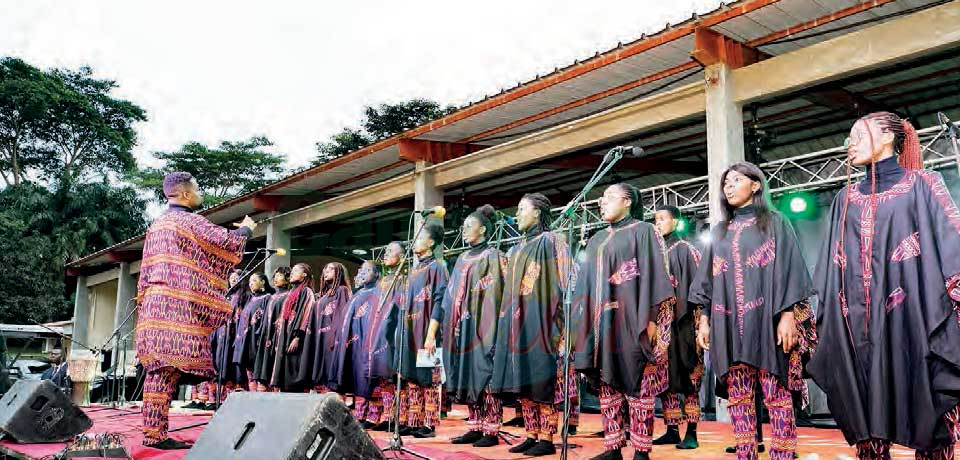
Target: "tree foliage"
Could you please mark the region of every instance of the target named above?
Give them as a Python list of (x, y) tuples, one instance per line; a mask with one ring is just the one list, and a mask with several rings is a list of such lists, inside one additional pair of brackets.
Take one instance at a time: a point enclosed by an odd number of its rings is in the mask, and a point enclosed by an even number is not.
[(82, 255), (108, 247), (144, 231), (146, 227), (144, 215), (145, 203), (130, 186), (116, 186), (106, 182), (83, 184), (62, 183), (52, 190), (29, 182), (0, 190), (0, 266), (5, 267), (0, 273), (0, 322), (22, 323), (26, 320), (45, 321), (69, 318), (71, 311), (69, 294), (65, 292), (64, 269), (65, 263)]
[(274, 144), (267, 138), (260, 135), (247, 140), (235, 141), (222, 141), (217, 148), (210, 148), (198, 142), (187, 143), (177, 151), (167, 152), (154, 152), (154, 157), (164, 162), (164, 167), (143, 169), (138, 175), (137, 184), (144, 189), (153, 191), (159, 200), (163, 200), (162, 181), (165, 174), (175, 171), (189, 172), (194, 176), (204, 192), (204, 205), (209, 206), (257, 189), (274, 181), (285, 171), (283, 156), (264, 150)]
[(147, 120), (145, 112), (134, 103), (113, 97), (111, 93), (117, 86), (114, 81), (93, 78), (91, 68), (84, 67), (76, 71), (64, 69), (42, 71), (17, 58), (1, 58), (0, 63), (0, 175), (6, 185), (16, 185), (33, 176), (56, 182), (64, 176), (70, 181), (88, 174), (98, 178), (109, 172), (124, 173), (130, 171), (135, 164), (131, 151), (136, 142), (135, 123)]
[(364, 109), (364, 117), (360, 124), (362, 129), (345, 128), (326, 141), (318, 142), (316, 146), (318, 154), (313, 163), (319, 165), (340, 157), (376, 142), (398, 134), (449, 114), (457, 110), (454, 106), (441, 107), (438, 103), (425, 99), (414, 99), (396, 104), (381, 104), (375, 107), (369, 106)]

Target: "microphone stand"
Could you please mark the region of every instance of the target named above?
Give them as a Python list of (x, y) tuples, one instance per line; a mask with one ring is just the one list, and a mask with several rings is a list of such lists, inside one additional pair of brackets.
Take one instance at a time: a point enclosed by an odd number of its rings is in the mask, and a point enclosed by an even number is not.
[(942, 112), (938, 112), (938, 119), (941, 123), (951, 146), (951, 150), (953, 151), (957, 166), (958, 173), (960, 173), (960, 140), (958, 140), (959, 135), (957, 126), (952, 123)]
[[(402, 376), (401, 372), (403, 359), (403, 353), (399, 352), (400, 339), (405, 337), (405, 315), (403, 311), (398, 311), (398, 324), (394, 334), (394, 341), (397, 359), (394, 396), (393, 418), (394, 430), (393, 435), (387, 447), (383, 448), (381, 452), (402, 452), (424, 460), (432, 460), (431, 458), (404, 447), (400, 433), (399, 409), (402, 404), (400, 400), (401, 392)], [(412, 256), (413, 243), (407, 245), (407, 247), (398, 265), (393, 279), (387, 292), (393, 293), (407, 260)], [(427, 223), (427, 218), (424, 216), (411, 242), (416, 241)], [(381, 297), (377, 311), (382, 309), (387, 298)], [(413, 214), (410, 216), (412, 222)]]
[[(568, 456), (569, 419), (571, 410), (569, 389), (572, 341), (570, 335), (570, 328), (574, 290), (575, 270), (574, 263), (576, 255), (576, 246), (573, 242), (575, 225), (576, 210), (585, 199), (587, 195), (613, 167), (623, 157), (624, 147), (614, 147), (605, 155), (603, 160), (589, 181), (585, 184), (583, 188), (562, 210), (560, 219), (554, 224), (554, 230), (558, 230), (566, 220), (567, 225), (568, 259), (571, 265), (568, 270), (566, 283), (563, 294), (563, 308), (564, 322), (562, 359), (563, 389), (564, 403), (561, 430), (560, 460), (566, 460)], [(584, 235), (581, 231), (581, 240)], [(580, 220), (585, 220), (582, 215)]]

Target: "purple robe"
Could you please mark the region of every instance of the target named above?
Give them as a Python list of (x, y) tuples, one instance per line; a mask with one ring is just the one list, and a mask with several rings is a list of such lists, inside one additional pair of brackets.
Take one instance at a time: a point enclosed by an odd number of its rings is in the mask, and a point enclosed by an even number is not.
[(495, 346), (494, 367), (491, 385), (493, 393), (510, 395), (546, 404), (556, 403), (556, 388), (558, 362), (564, 324), (562, 298), (570, 267), (567, 246), (553, 233), (535, 229), (526, 234), (521, 242), (509, 250), (505, 285)]
[(493, 370), (493, 347), (496, 336), (504, 282), (505, 257), (498, 249), (485, 243), (461, 254), (457, 260), (448, 283), (448, 287), (441, 308), (434, 309), (433, 318), (440, 323), (438, 345), (442, 344), (445, 369), (447, 375), (446, 390), (454, 400), (471, 404), (480, 401), (484, 390), (488, 388)]
[(844, 188), (835, 198), (830, 216), (830, 227), (820, 255), (814, 283), (821, 297), (816, 319), (821, 345), (807, 367), (817, 384), (827, 393), (830, 410), (849, 444), (877, 437), (916, 449), (926, 449), (954, 442), (940, 416), (957, 405), (960, 394), (960, 330), (956, 309), (960, 296), (960, 214), (939, 174), (933, 172), (892, 170), (900, 179), (872, 196), (855, 186)]
[[(275, 320), (275, 333), (273, 342), (275, 359), (273, 365), (273, 371), (270, 386), (277, 387), (285, 391), (298, 391), (311, 386), (310, 378), (311, 374), (302, 370), (301, 365), (305, 344), (312, 340), (312, 330), (308, 328), (315, 300), (315, 295), (312, 289), (308, 286), (301, 284), (291, 290), (282, 304), (279, 317)], [(288, 348), (296, 337), (300, 344), (297, 350), (291, 353)]]
[(277, 292), (271, 296), (264, 310), (263, 316), (255, 325), (255, 333), (258, 337), (256, 344), (256, 355), (253, 369), (254, 379), (265, 384), (269, 384), (273, 374), (273, 368), (276, 357), (274, 342), (277, 329), (277, 321), (283, 304), (290, 291), (286, 288), (279, 288)]
[[(391, 273), (378, 280), (373, 293), (363, 295), (364, 302), (357, 304), (352, 322), (353, 331), (352, 335), (358, 337), (358, 341), (352, 344), (352, 363), (354, 367), (354, 378), (355, 393), (363, 397), (370, 397), (374, 388), (382, 381), (394, 379), (396, 370), (390, 348), (387, 327), (387, 319), (396, 307), (404, 303), (405, 277)], [(395, 276), (400, 276), (394, 285), (393, 281)]]
[(318, 294), (317, 304), (314, 309), (313, 321), (318, 325), (317, 333), (312, 344), (312, 351), (306, 352), (305, 356), (313, 356), (313, 380), (316, 385), (324, 385), (331, 389), (336, 388), (342, 362), (342, 356), (336, 356), (337, 343), (345, 338), (341, 336), (351, 294), (350, 288), (346, 286), (338, 286), (335, 290), (324, 295)]
[[(703, 306), (702, 313), (709, 316), (711, 329), (710, 358), (718, 377), (716, 393), (719, 397), (728, 398), (726, 376), (731, 366), (740, 363), (771, 372), (786, 389), (805, 394), (806, 387), (801, 375), (802, 359), (809, 355), (816, 342), (812, 314), (807, 300), (813, 292), (810, 278), (793, 228), (783, 216), (774, 212), (767, 232), (760, 231), (753, 205), (737, 210), (724, 235), (720, 224), (713, 227), (711, 243), (705, 248), (703, 258), (689, 292), (689, 302)], [(787, 355), (777, 343), (776, 331), (781, 312), (793, 310), (800, 333), (800, 346)]]
[(232, 363), (236, 365), (239, 371), (243, 373), (248, 370), (253, 369), (256, 356), (256, 346), (259, 335), (258, 327), (263, 316), (266, 307), (271, 299), (271, 295), (264, 293), (253, 295), (240, 312), (236, 323), (234, 339)]
[[(448, 277), (447, 270), (442, 261), (430, 257), (420, 261), (419, 266), (411, 270), (408, 276), (405, 288), (405, 294), (400, 298), (404, 303), (397, 303), (388, 319), (386, 330), (387, 336), (395, 352), (403, 378), (425, 386), (433, 385), (432, 368), (417, 367), (416, 362), (418, 350), (422, 349), (434, 310), (440, 308), (446, 288)], [(401, 332), (396, 330), (400, 326), (399, 321), (402, 315), (403, 321)], [(395, 337), (395, 333), (403, 336)]]
[(213, 358), (210, 343), (211, 333), (226, 321), (232, 310), (230, 303), (224, 298), (228, 273), (241, 258), (241, 252), (249, 232), (231, 232), (210, 222), (202, 216), (188, 212), (182, 207), (172, 206), (148, 228), (145, 238), (137, 291), (139, 314), (136, 329), (137, 358), (148, 373), (164, 367), (172, 367), (184, 372), (183, 383), (196, 382), (214, 377)]

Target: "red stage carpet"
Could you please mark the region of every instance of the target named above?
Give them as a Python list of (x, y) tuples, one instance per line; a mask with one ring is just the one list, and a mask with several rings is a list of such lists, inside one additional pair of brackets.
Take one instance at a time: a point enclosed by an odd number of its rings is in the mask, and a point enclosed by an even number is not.
[[(448, 439), (465, 432), (465, 407), (455, 406), (455, 410), (442, 423), (436, 438), (428, 439), (404, 438), (405, 446), (436, 460), (491, 460), (528, 458), (521, 455), (509, 454), (507, 444), (483, 449), (449, 444)], [(95, 423), (90, 433), (114, 432), (124, 435), (124, 443), (134, 459), (177, 460), (182, 458), (186, 451), (161, 451), (142, 447), (141, 422), (138, 409), (117, 410), (103, 407), (91, 407), (86, 411)], [(672, 446), (657, 446), (650, 457), (658, 459), (733, 460), (735, 456), (723, 453), (724, 447), (733, 441), (729, 424), (702, 421), (699, 425), (700, 449), (680, 452)], [(842, 456), (854, 457), (854, 450), (846, 445), (839, 431), (801, 428), (799, 432), (799, 452), (801, 460), (813, 460), (813, 453), (820, 460), (832, 459)], [(579, 446), (570, 451), (570, 459), (588, 459), (602, 451), (602, 439), (590, 436), (602, 428), (599, 415), (584, 414), (578, 435), (570, 437), (570, 442)], [(205, 426), (190, 426), (206, 422), (211, 417), (210, 412), (198, 411), (194, 413), (171, 414), (171, 430), (177, 430), (170, 434), (180, 440), (195, 441)], [(2, 440), (0, 448), (6, 455), (26, 459), (40, 459), (63, 451), (65, 443), (21, 445)], [(895, 448), (892, 453), (898, 459), (913, 459), (913, 452)], [(391, 434), (374, 432), (373, 437), (382, 446), (386, 446)], [(508, 427), (507, 432), (522, 436), (522, 429)], [(664, 431), (662, 420), (657, 419), (656, 434)], [(624, 458), (632, 458), (633, 450), (629, 447), (624, 450)], [(513, 409), (507, 409), (508, 417), (513, 415)], [(765, 426), (765, 433), (769, 434), (769, 426)], [(413, 458), (405, 455), (398, 458)]]

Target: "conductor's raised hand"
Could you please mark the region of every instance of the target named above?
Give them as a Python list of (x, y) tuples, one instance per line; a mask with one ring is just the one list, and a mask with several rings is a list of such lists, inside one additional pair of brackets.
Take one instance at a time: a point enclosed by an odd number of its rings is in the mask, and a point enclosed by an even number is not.
[(247, 214), (242, 221), (238, 223), (234, 223), (233, 225), (238, 228), (244, 227), (248, 228), (251, 232), (255, 230), (258, 224), (251, 218)]

